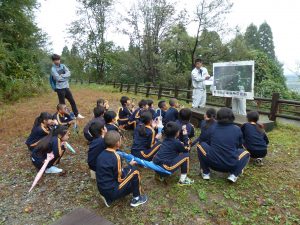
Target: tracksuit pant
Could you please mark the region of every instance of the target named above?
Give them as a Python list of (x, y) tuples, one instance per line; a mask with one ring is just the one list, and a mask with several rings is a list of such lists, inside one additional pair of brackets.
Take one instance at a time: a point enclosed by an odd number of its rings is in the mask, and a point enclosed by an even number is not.
[(152, 146), (152, 148), (146, 150), (138, 151), (131, 151), (132, 155), (141, 159), (147, 160), (148, 161), (152, 161), (152, 160), (154, 156), (158, 151), (161, 144), (160, 142), (157, 143)]

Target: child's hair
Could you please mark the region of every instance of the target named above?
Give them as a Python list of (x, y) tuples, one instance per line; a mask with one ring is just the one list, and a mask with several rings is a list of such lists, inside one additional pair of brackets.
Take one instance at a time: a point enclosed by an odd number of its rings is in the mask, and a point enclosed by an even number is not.
[(126, 96), (122, 96), (120, 100), (121, 105), (123, 106), (128, 102), (126, 101), (131, 100)]
[(150, 99), (148, 100), (147, 101), (149, 108), (154, 104), (153, 100)]
[(145, 126), (151, 122), (152, 118), (152, 114), (148, 111), (143, 113), (142, 114), (140, 118), (140, 120), (141, 124), (140, 122), (137, 128), (139, 133), (139, 135), (140, 135), (144, 137), (146, 136), (146, 128)]
[(111, 121), (116, 118), (117, 114), (113, 111), (108, 111), (104, 113), (104, 119), (106, 124), (111, 123), (109, 122), (113, 122)]
[(59, 60), (60, 60), (61, 56), (60, 58), (60, 55), (56, 54), (53, 54), (51, 57), (52, 61)]
[(206, 111), (206, 115), (209, 120), (206, 121), (205, 129), (209, 128), (211, 124), (215, 121), (216, 115), (216, 110), (214, 108), (210, 108)]
[(51, 130), (50, 134), (49, 134), (41, 139), (38, 143), (36, 147), (38, 150), (38, 154), (41, 155), (45, 154), (46, 153), (50, 153), (51, 151), (51, 149), (49, 149), (49, 144), (53, 136), (54, 137), (61, 136), (61, 137), (65, 136), (68, 132), (68, 128), (67, 126), (59, 125), (52, 130)]
[(158, 106), (160, 109), (163, 108), (166, 103), (166, 101), (164, 100), (162, 100), (158, 102)]
[(164, 133), (167, 138), (174, 138), (176, 136), (177, 132), (178, 132), (182, 129), (181, 128), (176, 122), (170, 121), (172, 122), (168, 122), (164, 128)]
[(102, 129), (104, 128), (104, 124), (98, 121), (96, 121), (92, 123), (89, 128), (89, 131), (93, 138), (97, 138), (101, 136), (102, 134)]
[(169, 105), (172, 107), (174, 107), (178, 101), (176, 98), (171, 98), (169, 101)]
[(44, 120), (48, 120), (53, 119), (53, 117), (50, 113), (46, 112), (43, 112), (35, 119), (33, 127), (39, 126)]
[(119, 133), (120, 132), (114, 131), (108, 131), (105, 136), (104, 139), (106, 146), (110, 148), (114, 148), (116, 145), (119, 140), (120, 142), (121, 137)]
[(93, 111), (95, 119), (96, 118), (103, 116), (104, 112), (105, 112), (105, 108), (101, 105), (96, 107), (95, 107)]
[(67, 105), (63, 104), (58, 104), (57, 107), (57, 111), (61, 110)]
[(195, 64), (199, 62), (202, 63), (203, 63), (203, 60), (201, 58), (197, 58), (195, 61)]
[(142, 99), (138, 104), (139, 106), (139, 108), (143, 108), (144, 107), (148, 104), (147, 100)]
[(192, 111), (188, 108), (184, 108), (180, 110), (179, 115), (180, 120), (184, 122), (189, 122), (191, 118), (192, 114)]
[(218, 109), (217, 115), (217, 119), (219, 123), (233, 123), (235, 119), (235, 117), (231, 109), (224, 107), (219, 110)]
[(247, 116), (248, 122), (252, 122), (256, 123), (256, 127), (259, 132), (263, 133), (265, 132), (264, 130), (264, 126), (260, 124), (257, 123), (259, 119), (259, 113), (256, 111), (251, 111), (247, 113)]
[(103, 99), (98, 99), (96, 105), (98, 106), (96, 107), (103, 106), (105, 102), (105, 100)]

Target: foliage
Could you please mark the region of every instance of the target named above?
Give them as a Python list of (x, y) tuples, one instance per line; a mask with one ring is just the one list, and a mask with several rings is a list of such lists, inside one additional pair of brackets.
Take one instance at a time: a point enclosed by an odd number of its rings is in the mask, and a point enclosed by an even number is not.
[(258, 31), (259, 40), (259, 44), (262, 51), (266, 53), (271, 59), (275, 59), (275, 53), (273, 40), (273, 36), (271, 28), (266, 22), (265, 22), (261, 24)]

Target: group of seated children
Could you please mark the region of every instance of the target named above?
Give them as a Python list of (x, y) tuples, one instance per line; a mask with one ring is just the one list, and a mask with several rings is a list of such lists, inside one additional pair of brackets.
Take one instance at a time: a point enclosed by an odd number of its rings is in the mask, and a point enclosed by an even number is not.
[[(159, 101), (157, 110), (154, 109), (152, 100), (141, 100), (136, 110), (129, 97), (123, 96), (120, 101), (121, 105), (117, 113), (109, 109), (107, 100), (97, 101), (97, 105), (94, 109), (94, 117), (84, 128), (83, 133), (89, 144), (88, 157), (88, 163), (92, 176), (96, 177), (98, 189), (107, 207), (114, 201), (132, 192), (133, 196), (130, 205), (135, 207), (146, 202), (148, 198), (142, 194), (140, 173), (135, 166), (137, 162), (131, 161), (127, 167), (122, 167), (122, 161), (118, 152), (121, 146), (121, 138), (120, 129), (133, 129), (133, 142), (131, 148), (131, 154), (135, 157), (149, 161), (172, 173), (180, 169), (179, 185), (190, 185), (195, 182), (188, 177), (190, 158), (190, 148), (196, 144), (202, 179), (210, 180), (210, 169), (217, 171), (229, 173), (228, 181), (235, 182), (242, 173), (250, 158), (255, 158), (255, 163), (262, 164), (262, 158), (266, 156), (267, 152), (268, 139), (262, 126), (258, 124), (259, 116), (257, 112), (249, 112), (247, 116), (249, 122), (244, 124), (241, 128), (234, 124), (235, 116), (230, 108), (222, 108), (217, 112), (213, 108), (208, 109), (201, 124), (201, 134), (192, 142), (195, 132), (194, 128), (190, 121), (192, 114), (191, 110), (187, 108), (178, 109), (179, 105), (176, 99), (170, 99), (168, 109), (165, 101)], [(54, 166), (59, 162), (66, 148), (66, 142), (68, 138), (68, 127), (73, 121), (68, 115), (65, 105), (58, 105), (57, 112), (54, 117), (47, 113), (42, 113), (36, 120), (30, 136), (26, 142), (27, 146), (32, 152), (32, 163), (40, 169), (49, 152), (55, 156), (48, 165), (47, 173), (58, 173), (62, 170)], [(161, 181), (165, 179), (165, 175), (156, 172), (155, 177)], [(158, 127), (160, 123), (164, 123), (163, 136)]]

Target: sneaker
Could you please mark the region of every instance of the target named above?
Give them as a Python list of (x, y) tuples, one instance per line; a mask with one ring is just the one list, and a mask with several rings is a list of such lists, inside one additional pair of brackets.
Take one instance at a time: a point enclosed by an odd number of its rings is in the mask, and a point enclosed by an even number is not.
[(85, 117), (80, 114), (78, 114), (77, 117), (77, 119), (84, 119)]
[(210, 180), (210, 173), (206, 174), (202, 173), (202, 178), (205, 180)]
[(52, 166), (44, 171), (46, 172), (44, 173), (49, 174), (54, 174), (61, 173), (63, 170), (54, 166)]
[(148, 198), (147, 195), (140, 195), (138, 198), (138, 199), (133, 198), (131, 201), (130, 205), (133, 207), (136, 207), (143, 204), (147, 202)]
[(100, 194), (100, 197), (103, 201), (106, 206), (106, 207), (110, 207), (111, 203), (112, 202), (107, 201), (104, 196)]
[(194, 180), (190, 179), (191, 178), (186, 177), (184, 181), (180, 181), (177, 183), (181, 186), (186, 185), (190, 185), (194, 183)]
[(258, 158), (254, 160), (255, 165), (260, 166), (264, 165), (263, 164), (263, 159), (262, 158)]
[(235, 183), (237, 181), (238, 177), (233, 174), (230, 174), (227, 179), (233, 183)]

